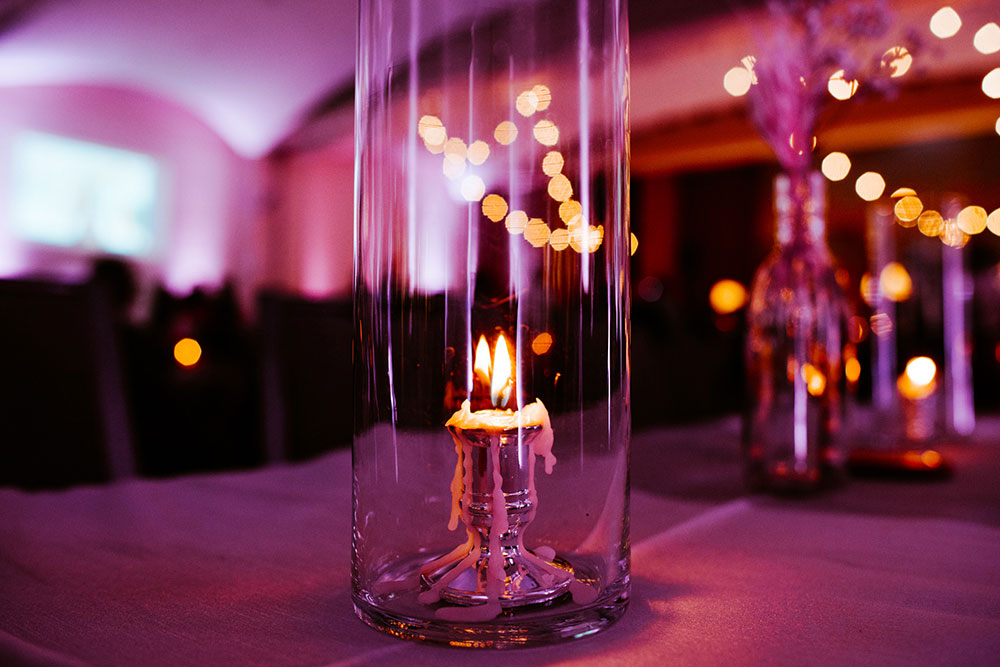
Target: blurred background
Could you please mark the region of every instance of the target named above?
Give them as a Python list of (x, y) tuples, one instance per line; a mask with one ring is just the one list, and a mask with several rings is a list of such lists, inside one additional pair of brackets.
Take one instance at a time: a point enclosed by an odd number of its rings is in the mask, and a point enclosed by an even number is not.
[[(257, 0), (205, 2), (198, 0), (0, 0), (0, 485), (51, 487), (138, 475), (157, 477), (307, 459), (351, 441), (351, 386), (355, 0)], [(775, 237), (770, 187), (779, 167), (749, 120), (740, 78), (727, 75), (755, 51), (755, 33), (768, 25), (764, 2), (631, 1), (631, 224), (638, 243), (632, 258), (632, 415), (637, 431), (734, 414), (742, 409), (746, 290)], [(828, 239), (854, 312), (858, 364), (851, 400), (870, 402), (870, 310), (863, 287), (871, 263), (868, 227), (873, 205), (855, 188), (858, 174), (877, 171), (887, 185), (882, 204), (897, 187), (911, 187), (929, 201), (953, 193), (992, 212), (1000, 207), (1000, 86), (988, 74), (1000, 65), (1000, 7), (991, 0), (952, 2), (962, 24), (946, 38), (930, 30), (940, 2), (890, 1), (900, 28), (921, 41), (891, 98), (856, 96), (837, 107), (816, 142), (816, 163), (833, 151), (850, 155), (850, 175), (828, 183)], [(975, 409), (987, 414), (1000, 407), (1000, 223), (966, 242)], [(910, 292), (899, 300), (900, 364), (915, 354), (943, 357), (939, 300), (920, 281), (937, 270), (933, 259), (910, 264)], [(900, 257), (939, 256), (940, 241), (900, 227), (897, 246)], [(478, 3), (503, 9), (516, 1)]]

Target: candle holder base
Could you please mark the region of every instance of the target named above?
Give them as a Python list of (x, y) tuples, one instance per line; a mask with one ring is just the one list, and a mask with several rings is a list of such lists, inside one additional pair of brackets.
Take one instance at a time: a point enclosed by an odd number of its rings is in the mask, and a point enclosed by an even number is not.
[(568, 592), (574, 580), (574, 568), (549, 550), (545, 558), (524, 547), (522, 534), (533, 518), (537, 506), (533, 474), (535, 454), (532, 444), (543, 432), (542, 424), (530, 424), (518, 427), (464, 429), (454, 424), (448, 427), (459, 448), (459, 470), (463, 470), (461, 507), (469, 538), (466, 549), (459, 549), (421, 571), (421, 585), (430, 593), (425, 599), (465, 606), (482, 605), (496, 599), (502, 609), (549, 602)]
[[(573, 567), (566, 560), (556, 557), (549, 561), (516, 546), (503, 549), (505, 578), (499, 601), (502, 609), (549, 602), (568, 592), (574, 577)], [(484, 604), (488, 601), (487, 590), (489, 552), (484, 550), (475, 566), (466, 568), (457, 574), (449, 585), (440, 590), (440, 599), (453, 604), (467, 606)], [(462, 559), (444, 566), (435, 572), (421, 574), (421, 584), (428, 588), (457, 568), (461, 567)]]

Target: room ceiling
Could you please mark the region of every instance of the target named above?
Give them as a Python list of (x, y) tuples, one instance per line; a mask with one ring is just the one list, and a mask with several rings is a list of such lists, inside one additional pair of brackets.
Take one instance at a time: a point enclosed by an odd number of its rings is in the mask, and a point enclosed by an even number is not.
[[(358, 0), (0, 0), (0, 86), (84, 84), (121, 85), (151, 92), (186, 107), (222, 136), (239, 153), (250, 158), (264, 155), (290, 133), (324, 99), (348, 97), (353, 79)], [(641, 26), (674, 22), (728, 8), (738, 0), (718, 8), (698, 0), (632, 1), (632, 12), (640, 12)], [(456, 3), (450, 25), (472, 12), (533, 0), (496, 0)]]
[(154, 93), (187, 107), (222, 136), (238, 153), (251, 158), (263, 155), (295, 125), (303, 112), (333, 87), (348, 84), (353, 77), (357, 0), (241, 0), (235, 3), (200, 0), (38, 0), (0, 4), (15, 12), (6, 23), (0, 18), (0, 86), (85, 83), (123, 85)]
[[(330, 100), (349, 102), (354, 66), (358, 0), (0, 0), (0, 86), (80, 84), (117, 85), (145, 90), (184, 106), (210, 126), (240, 154), (252, 158), (267, 154), (320, 109), (329, 109)], [(706, 114), (744, 107), (745, 101), (728, 97), (721, 87), (721, 76), (743, 56), (752, 42), (748, 27), (760, 13), (746, 7), (761, 4), (759, 0), (731, 0), (721, 3), (698, 0), (631, 0), (633, 130), (662, 127)], [(975, 73), (992, 60), (971, 50), (971, 33), (982, 21), (999, 19), (995, 0), (953, 0), (952, 4), (969, 19), (969, 27), (935, 56), (931, 69), (948, 76)], [(892, 0), (907, 25), (924, 26), (939, 0)], [(533, 0), (454, 0), (458, 14)]]

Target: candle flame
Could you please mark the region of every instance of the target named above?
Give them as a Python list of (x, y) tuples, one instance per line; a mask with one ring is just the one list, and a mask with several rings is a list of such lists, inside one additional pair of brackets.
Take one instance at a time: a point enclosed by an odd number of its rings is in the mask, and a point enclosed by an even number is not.
[(936, 366), (932, 359), (926, 356), (911, 358), (906, 365), (905, 372), (910, 381), (915, 385), (921, 387), (927, 386), (934, 382), (936, 374)]
[(474, 359), (474, 370), (480, 377), (485, 384), (490, 385), (491, 370), (490, 351), (485, 336), (481, 336), (478, 342)]
[(491, 389), (491, 398), (495, 407), (505, 407), (510, 397), (512, 386), (512, 366), (509, 352), (505, 338), (500, 334), (495, 348), (492, 368)]
[(903, 374), (897, 379), (897, 386), (901, 395), (905, 398), (913, 400), (923, 399), (931, 395), (936, 389), (936, 364), (928, 357), (914, 357), (908, 361)]

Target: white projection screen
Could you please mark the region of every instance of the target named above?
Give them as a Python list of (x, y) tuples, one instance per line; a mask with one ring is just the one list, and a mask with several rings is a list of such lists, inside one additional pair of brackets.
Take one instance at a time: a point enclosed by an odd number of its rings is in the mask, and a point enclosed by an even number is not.
[(13, 232), (23, 240), (85, 251), (143, 258), (153, 254), (157, 246), (161, 178), (160, 167), (152, 157), (145, 154), (44, 133), (25, 131), (13, 138), (9, 211)]

